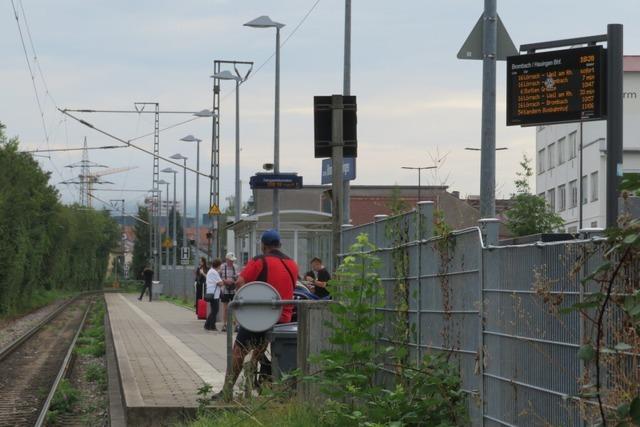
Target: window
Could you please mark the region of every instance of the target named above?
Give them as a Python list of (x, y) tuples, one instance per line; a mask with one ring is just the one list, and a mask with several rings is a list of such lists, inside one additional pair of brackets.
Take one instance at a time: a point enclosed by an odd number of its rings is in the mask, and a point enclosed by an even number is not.
[(547, 193), (547, 199), (550, 209), (554, 212), (555, 212), (556, 202), (555, 198), (556, 196), (555, 189), (549, 189)]
[(555, 156), (555, 143), (553, 143), (548, 146), (548, 169), (550, 169), (554, 168), (556, 159)]
[(566, 146), (565, 148), (566, 137), (565, 139), (564, 137), (559, 139), (557, 144), (558, 158), (558, 165), (564, 164), (565, 160), (565, 154)]
[(591, 221), (590, 227), (592, 228), (596, 228), (598, 227), (598, 223), (597, 221), (593, 221), (592, 223)]
[(588, 188), (588, 178), (586, 175), (582, 177), (581, 183), (582, 203), (583, 205), (588, 203), (588, 193), (589, 195)]
[(578, 195), (577, 180), (574, 180), (569, 182), (569, 208), (574, 208), (577, 206), (578, 202)]
[(558, 211), (561, 212), (565, 210), (566, 208), (566, 185), (560, 185), (558, 188)]
[(543, 192), (541, 193), (539, 193), (538, 196), (539, 197), (543, 199), (545, 199), (545, 193)]
[(541, 174), (545, 172), (545, 150), (544, 148), (538, 151), (538, 160), (537, 164), (538, 174)]
[(577, 131), (576, 131), (569, 133), (568, 140), (568, 158), (569, 160), (573, 159), (577, 157)]
[(591, 201), (597, 201), (598, 199), (598, 189), (599, 191), (598, 184), (598, 172), (596, 171), (591, 174)]

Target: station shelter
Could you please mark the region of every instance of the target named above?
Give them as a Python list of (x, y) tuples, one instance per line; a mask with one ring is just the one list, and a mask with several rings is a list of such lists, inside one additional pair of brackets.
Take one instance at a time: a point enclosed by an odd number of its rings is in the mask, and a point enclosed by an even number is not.
[[(326, 212), (306, 210), (280, 210), (280, 232), (282, 244), (282, 251), (296, 261), (300, 267), (301, 274), (308, 270), (310, 260), (315, 257), (320, 257), (329, 269), (331, 262), (331, 214)], [(227, 225), (227, 229), (233, 232), (234, 247), (238, 258), (238, 265), (243, 266), (252, 258), (261, 254), (261, 247), (260, 238), (263, 232), (272, 228), (272, 212), (262, 212), (251, 215), (243, 215), (240, 220)]]

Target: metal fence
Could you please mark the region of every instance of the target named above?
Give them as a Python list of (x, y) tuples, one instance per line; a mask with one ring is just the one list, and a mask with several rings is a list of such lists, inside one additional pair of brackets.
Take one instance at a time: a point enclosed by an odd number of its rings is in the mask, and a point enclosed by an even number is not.
[(170, 266), (163, 266), (160, 273), (160, 279), (163, 294), (175, 297), (185, 298), (189, 300), (195, 300), (194, 276), (196, 267), (192, 265), (180, 266), (182, 265), (177, 265), (175, 270)]
[[(381, 260), (380, 277), (385, 290), (385, 301), (380, 310), (386, 319), (380, 327), (381, 342), (394, 343), (393, 323), (398, 317), (398, 289), (402, 286), (404, 298), (408, 299), (407, 328), (412, 332), (402, 345), (408, 345), (410, 355), (417, 363), (427, 351), (446, 351), (451, 353), (451, 359), (459, 368), (463, 388), (469, 395), (469, 410), (474, 425), (495, 426), (524, 426), (543, 425), (582, 426), (579, 393), (579, 381), (585, 370), (577, 357), (580, 345), (591, 333), (577, 313), (559, 315), (558, 309), (569, 306), (583, 298), (580, 279), (598, 265), (602, 257), (598, 253), (596, 239), (508, 246), (498, 246), (499, 223), (495, 220), (482, 220), (478, 227), (452, 232), (447, 239), (434, 237), (434, 208), (432, 202), (421, 202), (415, 211), (396, 217), (377, 216), (372, 224), (342, 228), (343, 256), (360, 233), (366, 233), (377, 248), (376, 254)], [(588, 263), (579, 263), (587, 249), (592, 255)]]

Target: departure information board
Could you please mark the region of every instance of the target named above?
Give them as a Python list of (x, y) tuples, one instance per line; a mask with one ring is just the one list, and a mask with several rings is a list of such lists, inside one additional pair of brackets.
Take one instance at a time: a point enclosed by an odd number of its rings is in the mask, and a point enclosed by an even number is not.
[(606, 50), (599, 46), (586, 47), (507, 57), (507, 126), (516, 125), (524, 126), (584, 120), (596, 120), (605, 118), (606, 114), (605, 74)]

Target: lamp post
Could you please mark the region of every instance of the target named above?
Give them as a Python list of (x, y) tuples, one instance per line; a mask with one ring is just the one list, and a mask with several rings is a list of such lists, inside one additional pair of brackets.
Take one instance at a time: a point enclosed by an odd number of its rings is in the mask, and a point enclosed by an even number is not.
[[(153, 205), (152, 209), (149, 213), (149, 242), (151, 254), (157, 248), (152, 248), (152, 233), (157, 232), (157, 239), (161, 238), (160, 237), (159, 219), (160, 217), (159, 213), (154, 225), (152, 221), (153, 215), (152, 217)], [(161, 253), (158, 253), (157, 272), (157, 277), (159, 282), (161, 279), (160, 267), (161, 265)], [(157, 189), (153, 189), (147, 190), (153, 195), (157, 193), (158, 195), (158, 201), (159, 207), (161, 202), (161, 191)], [(152, 196), (152, 205), (155, 198)], [(156, 268), (155, 264), (152, 268)], [(152, 258), (155, 259), (155, 257)]]
[(421, 200), (421, 174), (422, 170), (434, 169), (438, 167), (437, 166), (417, 167), (402, 166), (401, 168), (407, 170), (417, 170), (418, 172), (418, 204)]
[(210, 77), (215, 78), (222, 80), (234, 80), (236, 85), (236, 109), (235, 132), (235, 189), (234, 218), (235, 222), (239, 221), (241, 216), (240, 173), (240, 134), (239, 97), (239, 88), (243, 80), (239, 75), (235, 75), (227, 70), (222, 71)]
[[(159, 194), (159, 203), (158, 228), (158, 232), (161, 250), (159, 255), (160, 259), (160, 272), (162, 268), (162, 234), (160, 230), (161, 221), (162, 217), (161, 212), (162, 214), (162, 198), (161, 196), (162, 192), (160, 189)], [(169, 201), (168, 192), (168, 187), (170, 183), (162, 179), (158, 181), (158, 185), (166, 185), (166, 190), (165, 197), (166, 195), (165, 203), (167, 206), (167, 229), (168, 227), (168, 199)], [(166, 251), (165, 261), (165, 265), (168, 265), (168, 251)]]
[[(274, 173), (277, 174), (280, 172), (279, 166), (279, 126), (280, 82), (280, 29), (286, 25), (272, 20), (267, 16), (261, 16), (243, 25), (254, 28), (276, 28), (275, 80), (274, 133)], [(272, 211), (273, 217), (273, 228), (279, 231), (280, 225), (279, 198), (278, 189), (273, 189), (273, 207)]]
[[(194, 258), (197, 264), (197, 258), (199, 257), (200, 239), (200, 222), (199, 204), (200, 200), (199, 193), (199, 188), (200, 176), (196, 174), (196, 199), (195, 214), (196, 218), (195, 223), (196, 234), (195, 232), (196, 248), (196, 255)], [(200, 145), (201, 139), (196, 138), (192, 135), (188, 135), (180, 139), (181, 141), (190, 142), (196, 142), (196, 170), (200, 171), (199, 170), (200, 158)]]
[(176, 180), (177, 170), (170, 168), (166, 168), (161, 171), (164, 173), (173, 173), (173, 200), (172, 204), (173, 210), (173, 232), (171, 237), (172, 241), (173, 252), (172, 275), (174, 287), (175, 287), (176, 262), (177, 256), (176, 252), (177, 242), (177, 224), (176, 201)]
[[(188, 244), (186, 236), (186, 202), (187, 198), (186, 193), (186, 162), (188, 158), (184, 156), (179, 153), (177, 153), (169, 157), (176, 160), (183, 160), (183, 204), (182, 227), (182, 240), (181, 255), (182, 253), (182, 248), (187, 248)], [(181, 263), (183, 271), (183, 295), (186, 300), (186, 269), (185, 264), (182, 264), (182, 256), (181, 259)]]

